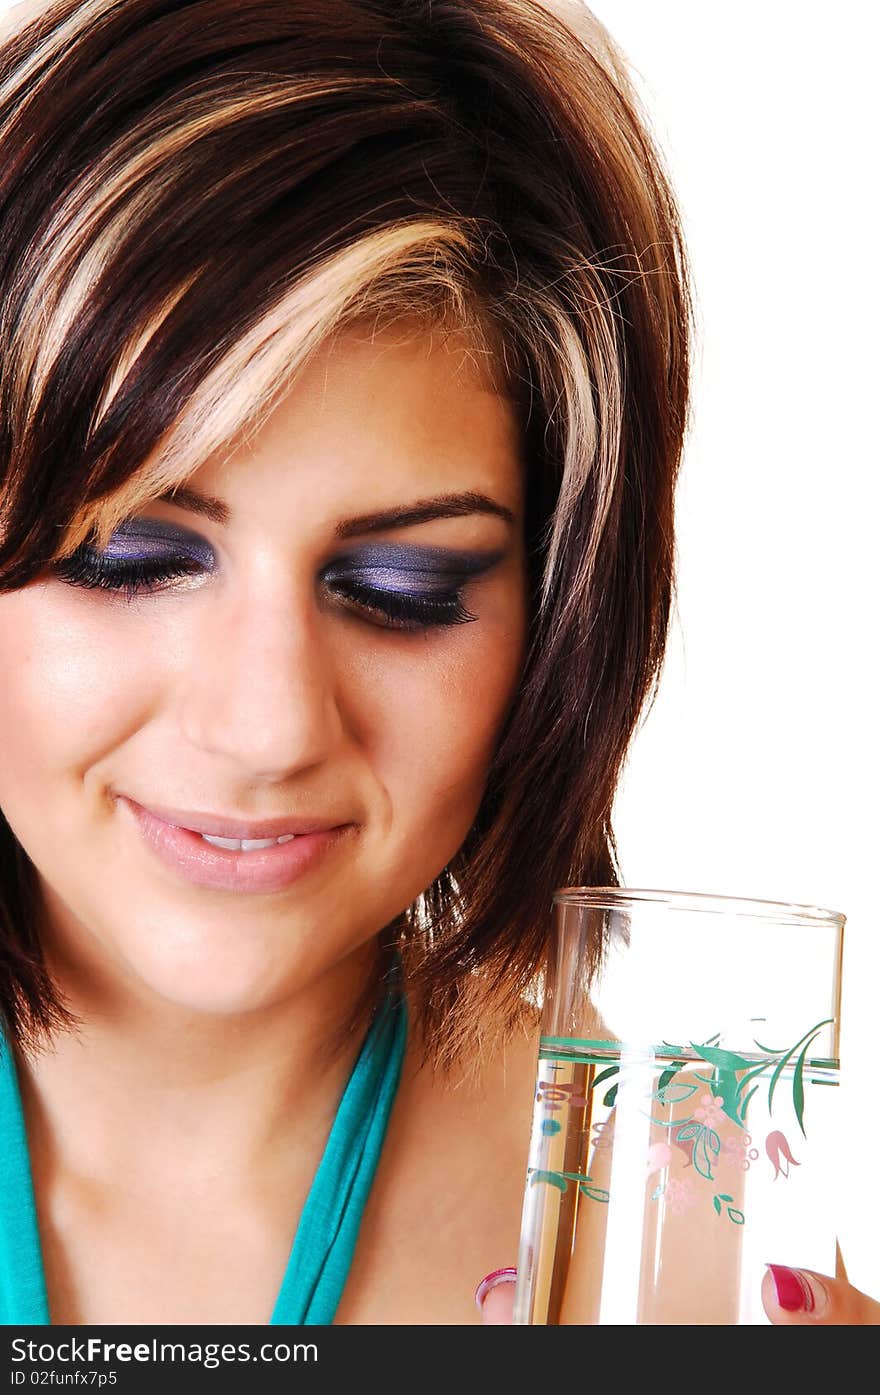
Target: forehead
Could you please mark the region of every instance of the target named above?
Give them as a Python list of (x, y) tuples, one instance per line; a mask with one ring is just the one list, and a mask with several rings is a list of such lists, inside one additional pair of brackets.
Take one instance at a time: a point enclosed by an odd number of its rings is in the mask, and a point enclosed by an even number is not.
[(462, 334), (401, 321), (378, 331), (359, 325), (346, 327), (327, 340), (298, 372), (290, 386), (266, 420), (220, 460), (207, 461), (189, 476), (197, 488), (252, 491), (262, 478), (278, 487), (280, 474), (289, 476), (292, 489), (319, 491), (329, 503), (338, 495), (356, 493), (361, 504), (377, 491), (391, 501), (412, 497), (414, 489), (491, 490), (512, 508), (519, 509), (524, 465), (519, 415), (513, 400), (496, 389), (493, 370), (482, 352)]

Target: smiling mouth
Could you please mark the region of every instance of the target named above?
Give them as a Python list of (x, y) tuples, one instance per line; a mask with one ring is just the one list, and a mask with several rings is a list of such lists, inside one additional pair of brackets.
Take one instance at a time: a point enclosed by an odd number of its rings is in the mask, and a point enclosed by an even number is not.
[(126, 814), (134, 823), (148, 849), (163, 866), (180, 878), (208, 889), (256, 894), (283, 891), (322, 863), (329, 853), (356, 830), (352, 823), (310, 829), (300, 833), (280, 832), (270, 837), (253, 838), (206, 834), (181, 823), (170, 822), (151, 809), (124, 798), (119, 801)]

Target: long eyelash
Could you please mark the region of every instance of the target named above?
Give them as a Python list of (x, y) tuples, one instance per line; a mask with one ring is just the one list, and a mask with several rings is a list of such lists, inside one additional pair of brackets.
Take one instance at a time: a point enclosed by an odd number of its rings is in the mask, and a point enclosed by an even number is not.
[(385, 619), (387, 628), (401, 629), (414, 631), (471, 622), (478, 618), (463, 607), (460, 590), (433, 596), (415, 597), (371, 588), (356, 581), (349, 581), (337, 588), (343, 596), (354, 599), (359, 608), (377, 612)]
[[(193, 574), (199, 570), (198, 564), (187, 558), (135, 560), (108, 559), (84, 547), (56, 565), (56, 574), (70, 584), (90, 589), (103, 589), (123, 594), (130, 601), (138, 595), (160, 590), (176, 579)], [(381, 616), (384, 627), (412, 632), (472, 622), (478, 618), (465, 608), (458, 590), (437, 595), (417, 597), (371, 588), (353, 579), (333, 588), (341, 597), (354, 601), (357, 608)]]
[(123, 593), (129, 601), (137, 595), (163, 589), (164, 585), (176, 579), (193, 574), (199, 570), (198, 564), (189, 559), (109, 560), (88, 549), (79, 549), (56, 566), (56, 574), (68, 583), (87, 588), (100, 588)]

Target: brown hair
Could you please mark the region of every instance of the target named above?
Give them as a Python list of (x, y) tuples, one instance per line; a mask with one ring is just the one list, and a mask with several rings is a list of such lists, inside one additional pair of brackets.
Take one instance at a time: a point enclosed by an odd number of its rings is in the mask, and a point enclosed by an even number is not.
[[(528, 470), (526, 523), (532, 606), (527, 656), (473, 827), (443, 873), (381, 933), (383, 973), (397, 948), (430, 1061), (445, 1068), (527, 1017), (541, 982), (553, 891), (563, 885), (617, 883), (611, 805), (627, 747), (660, 671), (673, 588), (673, 495), (688, 415), (692, 313), (687, 262), (674, 196), (617, 49), (587, 8), (568, 0), (57, 0), (0, 46), (0, 590), (19, 589), (88, 539), (103, 548), (119, 523), (266, 416), (310, 353), (333, 331), (366, 314), (380, 324), (405, 314), (464, 328), (521, 411)], [(30, 863), (0, 817), (0, 1013), (20, 1044), (72, 1022), (41, 958)], [(379, 981), (369, 984), (349, 1029), (377, 999)]]

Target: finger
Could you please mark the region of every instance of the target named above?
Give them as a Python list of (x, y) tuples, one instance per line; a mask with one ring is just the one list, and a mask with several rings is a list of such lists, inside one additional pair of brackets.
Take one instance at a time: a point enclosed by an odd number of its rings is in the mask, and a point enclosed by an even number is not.
[(477, 1307), (481, 1310), (483, 1324), (512, 1324), (515, 1283), (517, 1272), (515, 1268), (507, 1268), (490, 1272), (478, 1285), (474, 1296)]
[(848, 1325), (880, 1325), (880, 1304), (845, 1281), (811, 1271), (768, 1264), (762, 1283), (762, 1299), (767, 1316), (774, 1324), (785, 1325), (801, 1324)]

